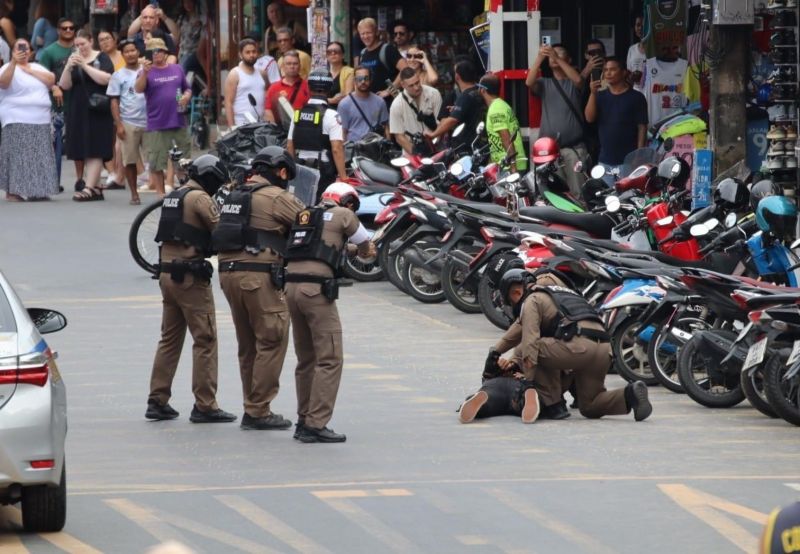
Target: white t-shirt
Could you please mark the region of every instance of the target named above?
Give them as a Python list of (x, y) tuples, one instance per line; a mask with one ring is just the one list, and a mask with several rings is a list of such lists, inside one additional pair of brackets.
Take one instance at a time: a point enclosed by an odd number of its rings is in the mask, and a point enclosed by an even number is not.
[(683, 81), (688, 67), (688, 62), (684, 59), (679, 59), (674, 62), (666, 62), (660, 61), (656, 58), (647, 58), (645, 66), (644, 94), (647, 100), (649, 121), (651, 125), (684, 107), (687, 102)]
[(133, 126), (146, 128), (147, 124), (146, 103), (145, 94), (135, 92), (134, 85), (139, 71), (130, 70), (125, 66), (112, 74), (107, 89), (107, 95), (113, 97), (119, 97), (120, 105), (120, 117), (123, 122)]
[[(636, 43), (631, 45), (628, 51), (626, 66), (628, 71), (632, 73), (638, 71), (643, 73), (646, 60), (646, 55), (642, 48), (642, 43)], [(640, 92), (643, 92), (643, 85), (644, 73), (640, 81), (633, 84), (634, 89)]]
[(264, 55), (257, 60), (254, 66), (259, 72), (265, 71), (269, 80), (270, 85), (277, 82), (281, 79), (279, 67), (275, 58), (269, 55)]
[(0, 37), (0, 60), (4, 64), (10, 62), (10, 48), (7, 42), (4, 37)]
[[(325, 112), (322, 124), (323, 134), (328, 136), (330, 141), (343, 141), (344, 133), (343, 128), (338, 114), (334, 108), (328, 108)], [(319, 152), (307, 150), (298, 150), (296, 155), (300, 158), (309, 160), (319, 158)], [(312, 98), (307, 104), (325, 104), (326, 102), (322, 100)], [(321, 161), (330, 161), (327, 151), (323, 151), (320, 157)], [(294, 121), (293, 119), (288, 134), (289, 139), (293, 137), (294, 127)]]
[[(10, 85), (7, 89), (0, 89), (0, 122), (3, 127), (11, 123), (34, 124), (50, 124), (51, 118), (51, 104), (48, 87), (41, 81), (35, 77), (17, 68), (14, 72)], [(33, 69), (47, 72), (46, 68), (36, 63), (30, 63), (29, 66)], [(11, 64), (6, 64), (0, 70), (0, 76), (11, 68)]]
[[(260, 120), (264, 113), (265, 87), (265, 83), (258, 69), (251, 74), (246, 73), (238, 66), (231, 71), (236, 71), (238, 75), (238, 82), (233, 103), (234, 121), (235, 125), (242, 125), (248, 123), (248, 119), (245, 116), (246, 113)], [(255, 107), (251, 106), (248, 98), (248, 94), (252, 94), (256, 102)]]

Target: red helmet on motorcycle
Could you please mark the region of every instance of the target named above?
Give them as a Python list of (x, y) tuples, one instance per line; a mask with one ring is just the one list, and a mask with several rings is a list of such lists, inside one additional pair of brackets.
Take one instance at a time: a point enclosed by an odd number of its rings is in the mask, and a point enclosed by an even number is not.
[(533, 144), (532, 150), (533, 160), (534, 164), (541, 164), (550, 162), (558, 158), (560, 153), (560, 149), (557, 140), (547, 137), (543, 137), (536, 140)]

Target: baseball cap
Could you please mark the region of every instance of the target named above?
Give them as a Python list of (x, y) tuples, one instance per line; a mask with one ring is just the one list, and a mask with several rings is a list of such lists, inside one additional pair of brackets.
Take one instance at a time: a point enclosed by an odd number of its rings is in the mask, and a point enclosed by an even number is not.
[(800, 545), (800, 502), (796, 502), (782, 508), (773, 510), (769, 517), (763, 534), (759, 551), (760, 554), (784, 554), (794, 550), (786, 547), (791, 544), (795, 548)]

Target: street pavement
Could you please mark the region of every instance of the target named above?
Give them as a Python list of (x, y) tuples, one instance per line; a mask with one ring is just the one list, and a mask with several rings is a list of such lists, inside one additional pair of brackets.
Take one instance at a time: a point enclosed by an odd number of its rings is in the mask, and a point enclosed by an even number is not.
[[(0, 552), (139, 553), (162, 541), (178, 540), (198, 552), (436, 552), (514, 553), (587, 552), (596, 553), (753, 552), (768, 511), (799, 498), (798, 429), (780, 420), (770, 420), (744, 404), (728, 410), (709, 410), (661, 388), (650, 388), (655, 411), (649, 420), (636, 424), (630, 415), (588, 421), (574, 411), (570, 420), (523, 425), (511, 416), (460, 426), (455, 413), (460, 400), (477, 387), (487, 350), (501, 333), (480, 315), (464, 315), (446, 304), (422, 305), (385, 282), (361, 283), (342, 291), (339, 307), (344, 327), (346, 361), (342, 385), (331, 428), (349, 435), (345, 445), (304, 445), (292, 440), (291, 432), (243, 432), (237, 424), (191, 425), (190, 340), (186, 344), (174, 387), (172, 405), (182, 413), (174, 422), (149, 422), (144, 419), (150, 369), (161, 323), (158, 284), (134, 264), (127, 249), (128, 229), (139, 208), (129, 206), (127, 191), (111, 191), (104, 202), (81, 204), (70, 201), (69, 191), (50, 202), (9, 204), (0, 200), (0, 267), (28, 306), (56, 308), (69, 318), (67, 329), (46, 339), (59, 354), (59, 365), (69, 393), (69, 431), (67, 440), (68, 520), (62, 534), (23, 534), (17, 507), (0, 507)], [(234, 328), (215, 275), (220, 367), (218, 400), (222, 408), (242, 415)], [(294, 420), (293, 350), (290, 346), (274, 410)], [(608, 377), (609, 388), (624, 385), (617, 376)]]

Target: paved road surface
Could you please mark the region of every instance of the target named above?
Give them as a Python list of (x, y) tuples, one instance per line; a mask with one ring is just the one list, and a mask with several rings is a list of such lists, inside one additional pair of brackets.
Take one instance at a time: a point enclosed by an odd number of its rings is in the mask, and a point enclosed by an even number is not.
[[(190, 424), (189, 345), (185, 349), (172, 403), (182, 414), (177, 421), (153, 423), (143, 420), (151, 361), (159, 334), (160, 300), (156, 283), (134, 265), (127, 252), (127, 229), (137, 209), (127, 205), (127, 192), (108, 192), (108, 201), (79, 205), (63, 195), (46, 204), (0, 204), (0, 267), (29, 306), (53, 307), (68, 315), (69, 328), (47, 339), (60, 354), (60, 365), (69, 393), (68, 477), (69, 511), (65, 532), (48, 535), (22, 535), (17, 507), (0, 508), (0, 552), (140, 553), (159, 541), (177, 539), (202, 552), (600, 552), (752, 552), (766, 515), (772, 508), (799, 498), (798, 428), (764, 417), (746, 405), (715, 412), (662, 389), (651, 389), (655, 409), (651, 420), (635, 424), (631, 416), (589, 421), (575, 413), (570, 420), (523, 426), (515, 417), (499, 418), (469, 426), (456, 423), (457, 402), (477, 386), (485, 354), (499, 333), (481, 315), (467, 316), (445, 304), (421, 305), (384, 282), (344, 289), (339, 305), (345, 329), (346, 369), (332, 428), (349, 435), (344, 445), (302, 445), (292, 440), (290, 432), (242, 432), (236, 424), (201, 426)], [(220, 406), (242, 415), (233, 324), (215, 277), (220, 344)], [(294, 419), (293, 355), (290, 349), (275, 410)], [(622, 385), (618, 377), (609, 377), (609, 387)]]

